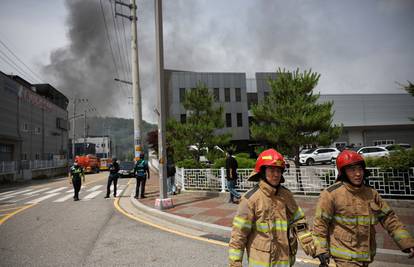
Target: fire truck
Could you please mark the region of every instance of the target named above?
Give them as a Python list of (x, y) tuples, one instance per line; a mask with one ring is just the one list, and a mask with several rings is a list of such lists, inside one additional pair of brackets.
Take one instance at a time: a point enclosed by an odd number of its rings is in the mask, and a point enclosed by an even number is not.
[(81, 156), (76, 156), (75, 159), (78, 163), (84, 170), (85, 173), (98, 173), (100, 170), (100, 162), (99, 158), (92, 154), (87, 154), (89, 155)]

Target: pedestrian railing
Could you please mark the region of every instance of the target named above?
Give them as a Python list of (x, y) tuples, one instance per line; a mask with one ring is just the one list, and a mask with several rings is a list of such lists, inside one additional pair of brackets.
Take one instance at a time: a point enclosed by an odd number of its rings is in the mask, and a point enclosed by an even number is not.
[(32, 161), (24, 160), (20, 162), (20, 168), (16, 161), (6, 161), (0, 162), (0, 172), (1, 174), (12, 173), (16, 173), (19, 169), (29, 169), (31, 170), (46, 169), (64, 167), (68, 166), (68, 161), (65, 159), (61, 160), (36, 160)]
[[(285, 171), (283, 175), (285, 179), (284, 185), (294, 193), (301, 194), (319, 194), (321, 190), (335, 183), (337, 172), (335, 168), (331, 167), (322, 168), (314, 167), (304, 167), (300, 168), (291, 168)], [(382, 196), (414, 197), (414, 166), (407, 171), (389, 170), (382, 170), (379, 168), (368, 168), (371, 173), (369, 180), (369, 185), (377, 189)], [(176, 177), (176, 183), (183, 190), (193, 190), (216, 191), (226, 192), (226, 188), (225, 169), (191, 169), (177, 168)], [(253, 169), (238, 169), (238, 178), (236, 189), (241, 192), (245, 192), (254, 186), (257, 182), (251, 182), (247, 181), (249, 175)]]

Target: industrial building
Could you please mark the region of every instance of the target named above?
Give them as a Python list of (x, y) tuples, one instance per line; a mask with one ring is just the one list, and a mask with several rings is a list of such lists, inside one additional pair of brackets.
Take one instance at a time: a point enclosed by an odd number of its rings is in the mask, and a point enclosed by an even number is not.
[[(331, 146), (342, 146), (350, 145), (361, 146), (404, 143), (414, 145), (414, 122), (408, 118), (414, 117), (414, 97), (408, 94), (330, 94), (320, 95), (319, 102), (332, 101), (334, 114), (333, 123), (343, 125), (343, 133)], [(229, 73), (195, 72), (172, 70), (166, 70), (165, 83), (168, 94), (167, 105), (168, 116), (184, 122), (187, 115), (181, 103), (186, 90), (196, 87), (199, 82), (204, 83), (211, 91), (217, 105), (222, 105), (224, 109), (225, 128), (218, 131), (231, 133), (233, 142), (249, 142), (249, 124), (252, 115), (250, 109), (252, 105), (262, 102), (271, 90), (267, 80), (276, 78), (276, 73), (268, 72), (257, 72), (254, 79), (246, 79), (246, 73)]]
[(0, 161), (3, 167), (0, 170), (0, 174), (6, 173), (5, 168), (14, 176), (22, 175), (23, 170), (32, 169), (36, 166), (41, 167), (45, 161), (50, 161), (59, 162), (60, 166), (67, 160), (68, 154), (68, 116), (67, 107), (69, 99), (49, 84), (31, 84), (18, 76), (10, 75), (0, 72)]

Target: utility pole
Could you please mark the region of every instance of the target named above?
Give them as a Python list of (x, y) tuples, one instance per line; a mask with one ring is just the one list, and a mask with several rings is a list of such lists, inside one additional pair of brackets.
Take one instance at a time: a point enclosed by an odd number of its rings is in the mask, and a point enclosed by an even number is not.
[(72, 146), (72, 157), (74, 163), (75, 157), (75, 128), (76, 112), (76, 98), (73, 98), (73, 129)]
[(86, 110), (84, 112), (84, 147), (83, 145), (84, 149), (84, 153), (86, 156), (87, 152), (86, 154), (87, 145), (86, 143), (87, 135), (87, 125)]
[(131, 20), (131, 31), (132, 39), (131, 37), (132, 75), (133, 114), (134, 120), (134, 152), (136, 160), (139, 157), (142, 150), (142, 117), (141, 94), (139, 80), (139, 68), (138, 53), (137, 30), (137, 20), (136, 11), (137, 9), (136, 0), (131, 0), (130, 5), (124, 3), (119, 1), (115, 1), (115, 10), (117, 4), (129, 7), (131, 12), (130, 13), (130, 17), (115, 11), (115, 14), (128, 19)]
[(173, 207), (172, 199), (167, 197), (166, 170), (167, 159), (166, 150), (166, 141), (165, 137), (166, 127), (166, 109), (165, 111), (166, 96), (164, 82), (164, 66), (163, 43), (163, 31), (162, 8), (162, 0), (155, 0), (155, 18), (156, 40), (156, 48), (157, 70), (157, 84), (158, 120), (158, 124), (159, 168), (159, 173), (160, 195), (159, 199), (156, 199), (155, 206), (161, 209), (167, 209)]

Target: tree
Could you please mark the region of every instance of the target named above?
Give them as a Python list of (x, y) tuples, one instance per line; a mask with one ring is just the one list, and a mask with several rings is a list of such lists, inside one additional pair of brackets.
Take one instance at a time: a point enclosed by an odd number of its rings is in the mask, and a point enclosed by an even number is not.
[[(271, 90), (265, 100), (252, 108), (253, 118), (253, 122), (250, 128), (253, 138), (266, 142), (280, 151), (285, 154), (295, 155), (295, 165), (299, 167), (299, 157), (300, 147), (306, 145), (330, 145), (341, 133), (343, 127), (336, 125), (332, 125), (333, 117), (332, 106), (334, 102), (317, 103), (320, 94), (313, 94), (313, 90), (316, 86), (320, 78), (320, 74), (310, 71), (299, 72), (299, 69), (291, 72), (279, 68), (275, 80), (270, 79), (268, 80)], [(300, 174), (298, 180), (301, 188)]]
[(178, 161), (187, 158), (192, 157), (196, 162), (200, 162), (200, 156), (205, 155), (208, 150), (212, 150), (217, 145), (226, 145), (230, 140), (231, 134), (218, 134), (216, 131), (224, 126), (223, 115), (223, 107), (214, 107), (213, 100), (213, 96), (204, 84), (199, 83), (196, 88), (187, 91), (184, 97), (183, 106), (187, 113), (186, 122), (182, 123), (178, 122), (174, 119), (170, 119), (167, 123), (167, 141), (174, 149), (174, 159)]
[[(404, 90), (405, 90), (414, 97), (414, 84), (409, 81), (407, 81), (408, 83), (409, 84), (405, 85), (400, 84)], [(414, 117), (411, 117), (410, 120), (413, 121), (414, 121)]]

